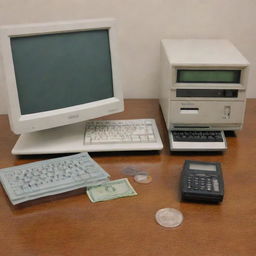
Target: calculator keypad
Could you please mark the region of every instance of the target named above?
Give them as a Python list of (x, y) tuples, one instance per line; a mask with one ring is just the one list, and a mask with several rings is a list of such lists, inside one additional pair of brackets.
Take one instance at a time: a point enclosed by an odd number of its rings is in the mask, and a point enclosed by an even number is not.
[(213, 191), (215, 192), (219, 192), (219, 183), (216, 177), (203, 174), (198, 174), (196, 175), (189, 175), (187, 178), (187, 189), (197, 191), (205, 191), (209, 192)]

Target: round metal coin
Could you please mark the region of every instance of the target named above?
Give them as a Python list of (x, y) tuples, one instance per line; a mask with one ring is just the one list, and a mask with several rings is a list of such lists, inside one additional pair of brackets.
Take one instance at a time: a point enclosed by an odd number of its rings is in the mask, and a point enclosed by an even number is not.
[(121, 171), (123, 172), (122, 173), (129, 176), (134, 176), (138, 174), (148, 175), (146, 174), (148, 173), (144, 171), (140, 171), (132, 167), (127, 167)]
[(139, 183), (147, 184), (152, 182), (152, 177), (148, 175), (142, 174), (138, 174), (134, 176), (134, 180)]
[(183, 217), (182, 213), (178, 210), (173, 208), (164, 208), (157, 211), (155, 216), (157, 223), (164, 227), (175, 227), (179, 226), (182, 222), (183, 221)]
[(130, 167), (126, 167), (126, 168), (122, 170), (122, 173), (126, 175), (133, 176), (137, 174), (137, 172), (134, 168)]

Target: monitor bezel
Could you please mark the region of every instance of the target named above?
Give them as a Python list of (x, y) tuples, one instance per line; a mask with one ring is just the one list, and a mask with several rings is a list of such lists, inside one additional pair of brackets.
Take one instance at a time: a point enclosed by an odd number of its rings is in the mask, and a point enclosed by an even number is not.
[[(79, 122), (123, 111), (124, 107), (122, 89), (120, 78), (117, 50), (116, 20), (112, 18), (107, 18), (104, 19), (78, 20), (74, 21), (32, 24), (4, 26), (0, 28), (1, 44), (5, 85), (8, 102), (8, 114), (11, 128), (14, 133), (20, 134), (47, 129), (62, 126)], [(109, 32), (109, 39), (111, 59), (113, 86), (113, 97), (89, 103), (53, 110), (30, 114), (22, 115), (20, 107), (17, 87), (13, 60), (12, 56), (11, 41), (12, 37), (28, 36), (48, 34), (94, 30), (100, 30), (106, 28)]]

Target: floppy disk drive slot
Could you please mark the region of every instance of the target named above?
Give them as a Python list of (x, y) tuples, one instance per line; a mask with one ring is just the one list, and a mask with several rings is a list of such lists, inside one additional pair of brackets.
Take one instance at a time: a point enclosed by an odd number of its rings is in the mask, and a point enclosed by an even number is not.
[(180, 113), (183, 114), (198, 114), (199, 112), (199, 108), (180, 108)]

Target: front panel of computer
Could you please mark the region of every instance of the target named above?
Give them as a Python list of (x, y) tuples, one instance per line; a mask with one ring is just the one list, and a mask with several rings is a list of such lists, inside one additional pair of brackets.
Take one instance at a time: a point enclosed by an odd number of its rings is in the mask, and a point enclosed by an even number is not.
[[(173, 67), (173, 72), (172, 82), (170, 88), (169, 117), (169, 127), (172, 129), (181, 129), (192, 128), (215, 130), (213, 129), (230, 130), (234, 130), (241, 129), (242, 127), (244, 117), (245, 105), (246, 75), (247, 71), (245, 67), (202, 67), (196, 67), (180, 66), (178, 67)], [(198, 81), (201, 77), (204, 79), (208, 79), (210, 81)], [(184, 71), (188, 73), (182, 76), (180, 71)], [(211, 75), (214, 80), (218, 79), (221, 81), (211, 81)], [(197, 72), (197, 74), (193, 77), (191, 72)], [(186, 79), (189, 81), (181, 81)]]
[[(167, 128), (170, 129), (183, 129), (216, 130), (237, 130), (242, 128), (246, 102), (246, 91), (247, 67), (219, 67), (217, 68), (213, 66), (206, 67), (200, 66), (196, 67), (188, 66), (170, 66), (167, 61), (166, 67), (162, 67), (162, 95), (166, 95), (159, 99), (165, 119)], [(189, 82), (179, 81), (178, 74), (181, 70), (204, 71), (214, 73), (225, 71), (232, 72), (234, 76), (237, 75), (236, 81), (226, 82)], [(221, 77), (220, 73), (220, 79), (224, 79), (226, 77)], [(233, 79), (231, 76), (225, 79)]]

